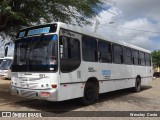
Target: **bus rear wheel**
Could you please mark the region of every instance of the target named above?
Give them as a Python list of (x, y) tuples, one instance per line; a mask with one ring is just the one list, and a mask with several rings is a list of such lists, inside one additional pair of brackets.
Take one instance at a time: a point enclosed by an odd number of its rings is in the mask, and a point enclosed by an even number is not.
[(140, 92), (141, 88), (141, 79), (138, 77), (137, 76), (135, 83), (134, 91), (136, 92)]
[(98, 92), (95, 85), (93, 83), (89, 82), (87, 83), (86, 84), (84, 90), (84, 95), (82, 99), (82, 104), (85, 105), (89, 105), (95, 103), (95, 102), (97, 98), (98, 93), (96, 92)]

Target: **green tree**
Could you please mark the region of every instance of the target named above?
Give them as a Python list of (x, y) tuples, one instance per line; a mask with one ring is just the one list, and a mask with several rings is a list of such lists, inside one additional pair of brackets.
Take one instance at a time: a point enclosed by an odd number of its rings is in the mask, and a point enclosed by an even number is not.
[(152, 60), (154, 67), (160, 67), (160, 50), (157, 50), (156, 52), (156, 50), (152, 52)]
[(73, 18), (79, 25), (82, 24), (87, 24), (91, 23), (86, 19), (88, 18), (92, 18), (97, 15), (97, 12), (102, 10), (102, 5), (106, 4), (106, 0), (0, 0), (0, 32), (4, 31), (6, 33), (14, 34), (11, 32), (13, 32), (23, 26), (27, 26), (35, 24), (39, 24), (42, 20), (45, 24), (46, 22), (59, 21), (69, 23), (71, 23)]

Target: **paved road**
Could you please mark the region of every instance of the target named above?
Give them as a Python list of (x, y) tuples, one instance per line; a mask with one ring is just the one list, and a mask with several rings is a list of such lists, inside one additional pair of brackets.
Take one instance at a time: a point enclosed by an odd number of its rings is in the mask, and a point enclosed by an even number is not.
[[(160, 111), (160, 79), (153, 80), (148, 86), (144, 86), (142, 87), (142, 91), (138, 93), (134, 93), (129, 90), (121, 90), (113, 92), (111, 92), (100, 95), (100, 98), (97, 103), (89, 106), (83, 106), (79, 104), (79, 100), (78, 99), (61, 102), (52, 102), (36, 100), (31, 100), (15, 96), (10, 95), (9, 89), (10, 81), (11, 80), (5, 80), (1, 78), (0, 79), (0, 111), (43, 111), (49, 114), (50, 115), (57, 115), (61, 116), (61, 113), (57, 113), (55, 112), (56, 110), (63, 111)], [(143, 118), (135, 118), (140, 120)], [(59, 119), (59, 117), (57, 118), (54, 117), (54, 119)], [(157, 118), (153, 118), (157, 120), (159, 119)], [(78, 119), (82, 119), (83, 118), (76, 118)], [(114, 118), (108, 118), (111, 119), (116, 119)], [(152, 118), (148, 118), (146, 119), (151, 119), (152, 120)], [(46, 112), (48, 111), (53, 111), (51, 112)], [(92, 118), (96, 120), (98, 119), (94, 118)], [(126, 119), (131, 119), (129, 118), (125, 118)], [(123, 118), (121, 118), (121, 119), (125, 119)], [(45, 119), (47, 118), (42, 118)], [(60, 118), (63, 119), (65, 118)], [(70, 118), (73, 119), (75, 118)], [(101, 119), (103, 118), (98, 118)]]

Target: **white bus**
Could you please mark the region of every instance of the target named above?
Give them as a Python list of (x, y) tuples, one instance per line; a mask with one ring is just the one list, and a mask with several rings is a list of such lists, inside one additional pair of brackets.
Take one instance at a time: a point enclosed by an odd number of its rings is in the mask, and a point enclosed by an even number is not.
[(133, 87), (136, 92), (139, 92), (141, 85), (146, 85), (152, 80), (151, 65), (151, 58), (150, 51), (131, 45), (126, 43), (114, 42), (103, 37), (95, 33), (91, 33), (79, 27), (69, 25), (62, 23), (58, 22), (56, 23), (43, 25), (31, 27), (24, 29), (20, 30), (15, 41), (14, 61), (12, 67), (11, 92), (12, 94), (28, 98), (35, 99), (42, 99), (50, 101), (60, 101), (77, 98), (81, 98), (83, 103), (87, 105), (94, 103), (98, 98), (98, 94)]
[(14, 57), (4, 57), (3, 60), (0, 65), (0, 75), (4, 77), (5, 78), (6, 78), (10, 79), (11, 77), (11, 69), (10, 68), (12, 64), (13, 58)]

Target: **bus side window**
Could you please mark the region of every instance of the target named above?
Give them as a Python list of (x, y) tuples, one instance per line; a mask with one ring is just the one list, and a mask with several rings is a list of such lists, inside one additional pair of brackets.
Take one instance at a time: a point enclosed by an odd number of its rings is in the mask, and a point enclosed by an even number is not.
[(139, 52), (139, 65), (145, 66), (146, 65), (145, 62), (145, 54), (143, 52)]
[(138, 60), (139, 62), (139, 58), (138, 55), (139, 57), (138, 51), (134, 50), (132, 50), (133, 63), (134, 65), (138, 65), (139, 64)]
[(112, 54), (111, 49), (111, 43), (101, 40), (98, 41), (98, 48), (99, 54), (98, 58), (99, 56), (99, 61), (102, 62), (107, 63), (111, 63), (112, 61), (112, 56), (111, 52)]
[(145, 52), (145, 56), (146, 66), (151, 66), (151, 58), (150, 54), (146, 53)]
[(61, 38), (60, 47), (60, 53), (61, 59), (66, 59), (75, 60), (79, 60), (80, 58), (79, 44), (80, 44), (78, 40), (78, 39), (71, 38), (62, 36)]
[(121, 64), (123, 63), (123, 55), (122, 46), (118, 45), (113, 45), (113, 56), (114, 60), (113, 58), (114, 63)]
[(130, 48), (125, 47), (123, 48), (124, 56), (124, 60), (125, 64), (131, 65), (132, 63), (133, 65), (132, 58), (132, 53)]
[(80, 64), (81, 61), (80, 56), (80, 43), (78, 39), (69, 37), (61, 36), (60, 39), (60, 50), (61, 66), (61, 71), (66, 73), (69, 72), (73, 71), (73, 70), (77, 69)]
[(85, 36), (83, 36), (82, 39), (82, 47), (83, 59), (84, 61), (97, 62), (98, 60), (97, 44), (97, 40), (91, 37)]

